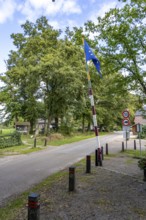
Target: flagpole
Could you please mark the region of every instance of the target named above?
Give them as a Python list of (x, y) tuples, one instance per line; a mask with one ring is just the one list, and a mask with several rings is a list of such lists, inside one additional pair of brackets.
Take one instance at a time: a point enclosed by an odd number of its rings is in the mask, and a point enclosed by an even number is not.
[[(93, 122), (94, 128), (96, 139), (97, 149), (100, 148), (100, 143), (98, 129), (96, 114), (95, 106), (94, 102), (94, 98), (92, 90), (92, 87), (90, 74), (87, 62), (86, 63), (86, 68), (88, 83), (88, 89), (89, 97), (91, 105), (92, 112)], [(83, 46), (84, 44), (84, 37), (83, 39)], [(86, 57), (85, 58), (86, 60)]]

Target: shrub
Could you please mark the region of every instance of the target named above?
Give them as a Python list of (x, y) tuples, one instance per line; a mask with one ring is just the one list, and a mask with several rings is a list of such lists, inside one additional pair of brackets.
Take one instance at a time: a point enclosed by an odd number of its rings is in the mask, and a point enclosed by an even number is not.
[(142, 132), (138, 133), (137, 139), (138, 138), (145, 139), (146, 137), (146, 125), (143, 125), (142, 128)]
[(146, 168), (146, 158), (141, 158), (138, 162), (138, 167), (143, 170)]
[(4, 148), (8, 147), (17, 146), (22, 144), (21, 138), (21, 134), (16, 131), (17, 132), (15, 132), (12, 134), (0, 136), (0, 148)]

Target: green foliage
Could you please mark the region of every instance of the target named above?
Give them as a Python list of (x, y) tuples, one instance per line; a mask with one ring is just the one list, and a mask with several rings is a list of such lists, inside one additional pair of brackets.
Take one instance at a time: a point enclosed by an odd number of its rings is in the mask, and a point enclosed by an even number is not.
[[(22, 33), (12, 34), (11, 37), (16, 48), (16, 50), (10, 52), (7, 62), (7, 67), (8, 71), (0, 77), (5, 86), (1, 88), (0, 95), (0, 100), (5, 106), (5, 111), (8, 116), (8, 120), (18, 121), (20, 118), (31, 123), (31, 127), (30, 132), (33, 132), (37, 119), (42, 118), (47, 121), (46, 134), (50, 134), (50, 125), (53, 119), (57, 119), (59, 124), (61, 119), (66, 118), (67, 122), (61, 122), (60, 130), (64, 133), (70, 134), (74, 129), (75, 124), (84, 131), (87, 126), (89, 130), (92, 123), (92, 115), (88, 93), (88, 88), (86, 76), (84, 56), (82, 45), (82, 36), (83, 28), (76, 28), (75, 26), (71, 32), (67, 27), (64, 39), (59, 38), (61, 32), (52, 28), (45, 17), (41, 17), (34, 23), (27, 21), (22, 26)], [(99, 18), (99, 23), (97, 26), (91, 21), (84, 25), (87, 31), (86, 39), (90, 33), (94, 33), (95, 39), (88, 42), (95, 48), (100, 45), (99, 51), (94, 50), (100, 60), (103, 75), (103, 79), (99, 78), (93, 65), (89, 65), (90, 70), (97, 115), (98, 126), (102, 129), (103, 127), (107, 130), (113, 130), (114, 127), (120, 127), (122, 117), (121, 113), (125, 108), (129, 108), (132, 121), (137, 103), (137, 96), (129, 93), (129, 90), (135, 88), (134, 81), (137, 86), (137, 80), (142, 79), (143, 72), (139, 72), (140, 69), (136, 67), (138, 61), (144, 62), (139, 57), (139, 51), (145, 51), (138, 48), (139, 42), (137, 36), (142, 35), (139, 39), (143, 39), (144, 30), (143, 25), (139, 31), (140, 25), (135, 28), (131, 20), (138, 18), (138, 24), (142, 18), (143, 10), (133, 3), (132, 10), (128, 5), (121, 9), (112, 9), (103, 19)], [(129, 76), (125, 77), (117, 71), (127, 70), (130, 72)], [(130, 77), (132, 73), (134, 77), (141, 75), (138, 79)], [(96, 32), (100, 34), (97, 39)], [(100, 44), (101, 39), (105, 44)], [(132, 59), (136, 59), (136, 65)]]
[(142, 128), (142, 132), (138, 133), (138, 138), (145, 139), (146, 137), (146, 125), (143, 125)]
[(142, 132), (146, 134), (146, 125), (143, 125), (142, 128)]
[(99, 53), (101, 53), (103, 59), (102, 72), (105, 72), (107, 74), (113, 74), (114, 71), (117, 71), (125, 73), (125, 77), (124, 78), (123, 83), (128, 84), (129, 89), (134, 90), (140, 91), (146, 95), (146, 89), (145, 80), (146, 72), (143, 67), (145, 63), (146, 41), (146, 34), (145, 17), (146, 7), (145, 0), (138, 0), (136, 1), (126, 1), (123, 7), (111, 9), (109, 12), (107, 12), (103, 18), (98, 17), (98, 23), (97, 25), (92, 22), (88, 22), (85, 26), (87, 31), (91, 31), (95, 37), (94, 42), (96, 41), (98, 47)]
[(146, 158), (141, 158), (138, 162), (138, 167), (143, 170), (146, 169)]
[(0, 137), (0, 148), (5, 148), (14, 146), (21, 145), (22, 143), (21, 138), (21, 134), (18, 132), (14, 132), (13, 134), (9, 134), (8, 136), (8, 134), (1, 136)]

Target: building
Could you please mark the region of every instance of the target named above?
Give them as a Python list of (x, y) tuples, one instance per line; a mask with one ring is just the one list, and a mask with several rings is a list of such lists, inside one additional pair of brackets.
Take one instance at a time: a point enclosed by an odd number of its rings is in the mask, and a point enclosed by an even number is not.
[(146, 112), (143, 111), (146, 111), (146, 105), (145, 107), (144, 105), (143, 110), (140, 110), (136, 111), (134, 120), (135, 124), (139, 124), (146, 125)]
[(146, 109), (146, 105), (145, 107), (144, 105), (143, 110), (137, 110), (135, 114), (134, 123), (135, 123), (132, 127), (133, 134), (137, 134), (137, 124), (144, 125), (146, 125), (146, 111), (145, 113)]
[(21, 133), (25, 134), (29, 134), (30, 127), (30, 123), (28, 122), (16, 122), (15, 125), (16, 130)]

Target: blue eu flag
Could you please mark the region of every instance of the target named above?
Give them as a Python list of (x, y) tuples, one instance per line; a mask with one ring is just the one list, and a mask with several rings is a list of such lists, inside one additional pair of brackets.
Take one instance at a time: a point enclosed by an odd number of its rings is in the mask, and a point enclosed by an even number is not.
[(96, 56), (94, 54), (86, 41), (85, 39), (84, 41), (84, 49), (86, 58), (86, 62), (90, 60), (92, 60), (93, 64), (95, 65), (96, 69), (100, 75), (101, 78), (102, 76), (100, 70), (100, 63)]

